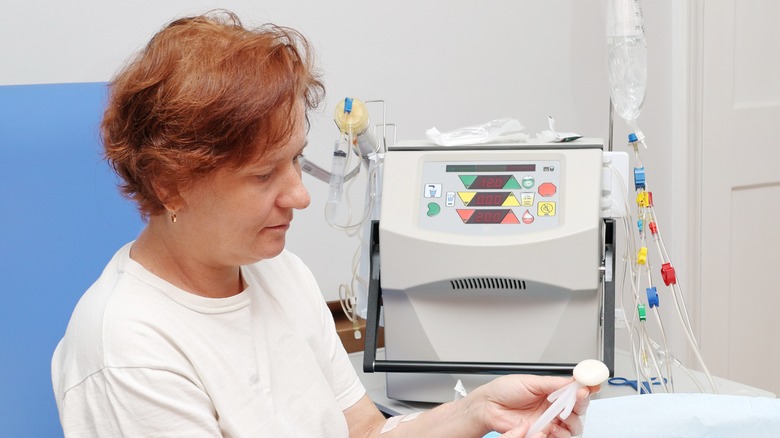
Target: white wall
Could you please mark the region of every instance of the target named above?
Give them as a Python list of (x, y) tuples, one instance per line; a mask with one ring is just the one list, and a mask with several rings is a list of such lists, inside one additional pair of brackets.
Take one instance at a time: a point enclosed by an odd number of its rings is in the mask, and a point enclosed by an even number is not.
[[(313, 119), (308, 157), (324, 166), (329, 166), (331, 147), (337, 133), (330, 117), (337, 101), (346, 96), (386, 100), (388, 121), (398, 125), (398, 139), (420, 138), (433, 125), (444, 131), (509, 115), (522, 121), (531, 136), (546, 128), (548, 114), (556, 118), (558, 129), (596, 137), (606, 137), (608, 124), (603, 15), (602, 1), (578, 2), (561, 0), (516, 2), (508, 0), (483, 3), (442, 1), (372, 3), (353, 1), (265, 1), (221, 1), (217, 5), (234, 10), (248, 23), (273, 22), (298, 28), (312, 40), (316, 49), (328, 91), (328, 99)], [(20, 84), (107, 81), (131, 53), (140, 48), (157, 29), (173, 18), (214, 8), (217, 2), (202, 1), (130, 2), (83, 0), (77, 3), (37, 0), (7, 5), (0, 21), (0, 37), (8, 43), (1, 45), (0, 84)], [(349, 263), (358, 242), (328, 227), (322, 217), (327, 185), (306, 176), (313, 199), (311, 208), (298, 214), (289, 238), (289, 247), (304, 258), (316, 274), (327, 299), (335, 299), (338, 285), (349, 278)], [(668, 2), (645, 2), (651, 59), (647, 105), (641, 120), (655, 153), (669, 149), (670, 104), (669, 33), (661, 30), (670, 19)], [(662, 220), (670, 220), (664, 209), (664, 153), (658, 161), (648, 158), (649, 176), (657, 185), (655, 189)], [(616, 150), (624, 147), (627, 132), (617, 120)], [(373, 108), (372, 121), (380, 120), (377, 106)]]

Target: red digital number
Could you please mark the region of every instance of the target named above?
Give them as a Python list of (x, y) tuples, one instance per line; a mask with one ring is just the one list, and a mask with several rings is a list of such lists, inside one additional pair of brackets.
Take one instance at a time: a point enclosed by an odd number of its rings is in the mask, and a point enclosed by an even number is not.
[(471, 223), (478, 223), (493, 224), (500, 223), (504, 216), (504, 212), (499, 210), (500, 211), (476, 211), (472, 217)]
[(503, 186), (503, 178), (495, 177), (491, 177), (493, 178), (485, 178), (485, 180), (484, 184), (485, 188), (502, 188)]
[(475, 197), (474, 204), (477, 206), (500, 206), (504, 203), (505, 194), (498, 194), (480, 193)]

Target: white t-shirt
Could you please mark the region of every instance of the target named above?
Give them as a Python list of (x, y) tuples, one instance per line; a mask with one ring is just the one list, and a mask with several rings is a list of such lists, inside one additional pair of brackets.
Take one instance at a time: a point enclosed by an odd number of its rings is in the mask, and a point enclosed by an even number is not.
[(336, 334), (334, 323), (312, 274), (297, 257), (286, 251), (274, 258), (240, 268), (248, 289), (235, 296), (223, 299), (211, 299), (188, 293), (155, 276), (129, 257), (131, 242), (118, 251), (101, 275), (80, 300), (72, 316), (65, 335), (55, 351), (52, 362), (53, 386), (65, 436), (81, 437), (316, 437), (348, 437), (348, 430), (343, 411), (358, 401), (365, 393)]

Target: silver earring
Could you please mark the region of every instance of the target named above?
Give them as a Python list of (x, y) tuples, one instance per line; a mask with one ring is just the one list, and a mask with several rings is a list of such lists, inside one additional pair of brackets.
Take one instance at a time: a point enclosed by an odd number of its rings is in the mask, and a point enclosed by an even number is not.
[(176, 213), (174, 212), (172, 212), (170, 216), (171, 221), (172, 223), (176, 223), (177, 219)]

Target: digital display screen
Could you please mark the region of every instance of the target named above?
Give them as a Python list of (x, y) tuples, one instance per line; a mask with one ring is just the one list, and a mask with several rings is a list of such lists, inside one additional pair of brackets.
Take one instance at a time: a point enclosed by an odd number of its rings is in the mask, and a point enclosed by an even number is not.
[(536, 172), (536, 164), (459, 164), (457, 165), (446, 165), (446, 172)]
[(495, 207), (502, 206), (512, 192), (479, 192), (474, 195), (474, 197), (468, 202), (467, 206), (482, 207)]
[(504, 218), (510, 210), (508, 209), (485, 209), (483, 210), (477, 210), (472, 214), (467, 223), (472, 224), (500, 224)]
[(480, 175), (467, 187), (470, 189), (501, 189), (505, 186), (512, 176), (510, 175)]
[(458, 213), (465, 224), (495, 224), (518, 223), (516, 216), (512, 213), (511, 209), (475, 209), (473, 210), (458, 210)]

